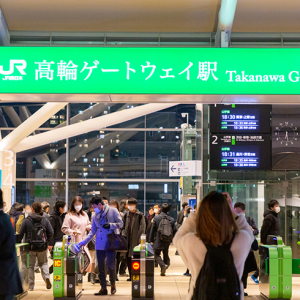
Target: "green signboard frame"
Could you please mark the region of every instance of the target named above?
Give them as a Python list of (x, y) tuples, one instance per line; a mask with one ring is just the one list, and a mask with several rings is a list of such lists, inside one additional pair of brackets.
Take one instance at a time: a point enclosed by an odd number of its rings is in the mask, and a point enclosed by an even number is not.
[(300, 49), (273, 49), (205, 48), (143, 48), (75, 47), (0, 47), (0, 94), (16, 94), (20, 93), (29, 94), (105, 94), (109, 93), (118, 94), (231, 94), (273, 94), (300, 94)]

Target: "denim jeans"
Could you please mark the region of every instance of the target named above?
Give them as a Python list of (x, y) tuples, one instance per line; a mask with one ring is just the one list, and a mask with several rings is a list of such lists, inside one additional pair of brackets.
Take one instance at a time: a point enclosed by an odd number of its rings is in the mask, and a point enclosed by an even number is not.
[(116, 256), (116, 252), (112, 251), (98, 250), (96, 250), (97, 258), (98, 261), (99, 277), (101, 288), (105, 290), (106, 288), (106, 281), (105, 262), (105, 258), (107, 258), (106, 263), (107, 268), (109, 275), (111, 285), (115, 285), (116, 279), (116, 266), (115, 262)]

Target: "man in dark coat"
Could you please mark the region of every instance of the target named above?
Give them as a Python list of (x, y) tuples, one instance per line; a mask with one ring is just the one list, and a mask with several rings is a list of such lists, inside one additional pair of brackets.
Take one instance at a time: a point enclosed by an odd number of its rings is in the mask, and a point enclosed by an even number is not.
[(182, 206), (182, 210), (178, 213), (177, 218), (177, 224), (182, 225), (184, 217), (184, 212), (187, 205), (188, 207), (188, 203), (187, 202), (183, 202)]
[[(51, 255), (52, 258), (53, 256), (53, 247), (55, 246), (56, 242), (62, 242), (64, 234), (61, 230), (64, 219), (66, 214), (65, 210), (66, 206), (66, 202), (59, 200), (53, 205), (54, 212), (50, 215), (49, 219), (48, 219), (53, 229), (54, 233), (51, 239), (48, 244), (48, 249)], [(49, 269), (49, 273), (52, 274), (53, 272), (53, 264)]]
[(276, 200), (271, 200), (268, 204), (268, 208), (264, 213), (264, 218), (263, 223), (261, 229), (261, 244), (270, 244), (270, 242), (268, 242), (268, 236), (271, 235), (279, 236), (280, 234), (279, 223), (278, 218), (278, 214), (280, 211), (279, 202)]
[(127, 281), (132, 281), (131, 274), (131, 259), (133, 252), (135, 246), (139, 245), (141, 234), (145, 233), (146, 225), (145, 219), (143, 214), (136, 208), (138, 203), (136, 199), (130, 198), (128, 201), (128, 207), (129, 211), (126, 212), (123, 218), (123, 225), (122, 234), (126, 239), (128, 244), (127, 261), (128, 268), (130, 277)]
[(15, 246), (15, 239), (14, 230), (11, 222), (8, 215), (3, 212), (3, 203), (2, 192), (0, 189), (0, 300), (13, 300), (14, 296), (19, 294), (23, 292), (21, 280), (17, 263), (16, 251)]
[[(155, 258), (156, 262), (160, 265), (161, 269), (161, 276), (165, 276), (166, 271), (168, 268), (170, 264), (169, 251), (170, 242), (165, 241), (161, 240), (158, 231), (160, 223), (163, 219), (167, 219), (170, 223), (173, 232), (173, 236), (174, 236), (176, 229), (175, 222), (173, 218), (168, 215), (168, 214), (170, 210), (170, 206), (168, 203), (164, 203), (161, 207), (161, 213), (154, 217), (150, 235), (150, 240), (153, 244), (153, 248), (155, 251)], [(162, 251), (163, 253), (163, 261), (160, 255)]]

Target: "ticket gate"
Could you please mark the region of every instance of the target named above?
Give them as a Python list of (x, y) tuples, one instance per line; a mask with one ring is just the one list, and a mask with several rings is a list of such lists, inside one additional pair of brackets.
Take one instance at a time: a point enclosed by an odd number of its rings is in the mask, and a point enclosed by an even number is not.
[(284, 245), (281, 237), (273, 236), (268, 236), (268, 244), (272, 245), (260, 245), (259, 249), (260, 259), (259, 289), (262, 296), (268, 299), (292, 299), (292, 274), (300, 274), (300, 259), (292, 259), (292, 251), (290, 246), (286, 246)]
[(23, 291), (24, 292), (20, 294), (15, 296), (15, 298), (19, 300), (20, 299), (24, 297), (28, 294), (29, 284), (28, 274), (29, 266), (29, 257), (28, 244), (26, 243), (16, 243), (15, 247), (16, 251), (17, 258), (17, 262), (22, 283)]
[(65, 300), (63, 299), (73, 300), (78, 299), (81, 297), (83, 289), (82, 288), (82, 274), (89, 264), (89, 261), (85, 263), (83, 250), (76, 251), (73, 244), (68, 242), (68, 236), (63, 236), (63, 242), (57, 242), (54, 247), (53, 256), (53, 293), (54, 299)]
[(132, 262), (132, 298), (133, 300), (137, 299), (142, 300), (154, 300), (154, 252), (152, 248), (151, 244), (146, 243), (146, 235), (141, 235), (141, 244), (135, 247), (133, 251)]

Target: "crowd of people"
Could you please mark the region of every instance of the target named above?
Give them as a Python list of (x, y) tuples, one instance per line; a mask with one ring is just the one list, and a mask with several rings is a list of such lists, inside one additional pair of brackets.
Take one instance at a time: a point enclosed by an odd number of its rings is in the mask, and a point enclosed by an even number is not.
[[(217, 293), (221, 292), (229, 297), (224, 299), (243, 299), (248, 294), (243, 291), (247, 286), (248, 273), (256, 271), (250, 278), (258, 285), (259, 271), (253, 252), (259, 249), (255, 237), (260, 233), (252, 217), (245, 217), (245, 204), (241, 202), (233, 203), (228, 193), (211, 192), (202, 200), (198, 210), (196, 205), (192, 208), (185, 201), (175, 221), (170, 215), (170, 205), (166, 203), (149, 208), (147, 216), (137, 209), (138, 203), (134, 198), (117, 201), (94, 195), (90, 200), (88, 210), (84, 211), (84, 202), (80, 196), (73, 197), (68, 209), (65, 202), (60, 200), (56, 201), (51, 212), (49, 202), (35, 202), (30, 206), (16, 203), (8, 210), (0, 193), (0, 259), (5, 266), (9, 260), (13, 267), (6, 267), (14, 284), (7, 284), (8, 278), (0, 271), (0, 299), (9, 300), (22, 289), (17, 267), (14, 247), (16, 234), (18, 240), (29, 244), (29, 291), (33, 291), (35, 286), (35, 273), (40, 271), (47, 290), (52, 288), (50, 277), (54, 266), (49, 267), (48, 254), (53, 259), (53, 245), (63, 240), (63, 235), (68, 235), (72, 242), (83, 248), (91, 263), (86, 270), (90, 284), (100, 283), (100, 290), (94, 295), (108, 295), (107, 286), (111, 286), (111, 295), (116, 293), (116, 283), (120, 277), (128, 277), (126, 281), (131, 281), (131, 260), (134, 247), (139, 245), (142, 234), (146, 235), (147, 242), (152, 243), (156, 265), (160, 267), (160, 275), (164, 277), (170, 265), (169, 248), (172, 241), (187, 268), (185, 275), (191, 277), (188, 299), (202, 299), (203, 293), (209, 294), (209, 299), (218, 299)], [(268, 235), (279, 235), (278, 214), (280, 210), (277, 200), (271, 200), (268, 205), (261, 230), (261, 244), (269, 244)], [(127, 252), (118, 252), (107, 249), (108, 238), (112, 233), (120, 234), (125, 238), (127, 245)], [(213, 276), (218, 273), (220, 278), (214, 282), (228, 282), (226, 285), (210, 284), (207, 278), (213, 281)], [(45, 237), (43, 241), (38, 238), (41, 231)], [(228, 270), (224, 273), (220, 266)], [(236, 295), (230, 298), (230, 294)]]

